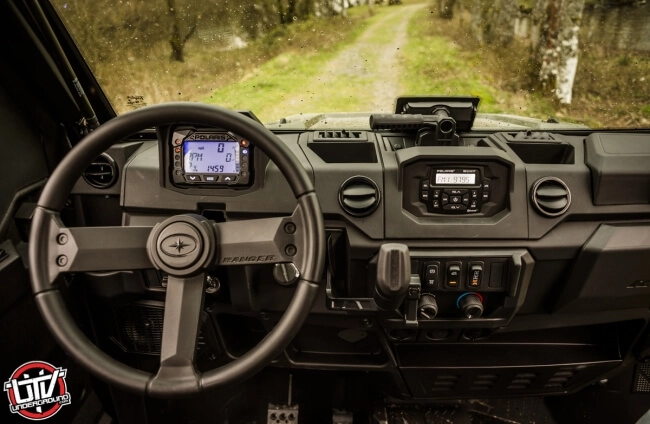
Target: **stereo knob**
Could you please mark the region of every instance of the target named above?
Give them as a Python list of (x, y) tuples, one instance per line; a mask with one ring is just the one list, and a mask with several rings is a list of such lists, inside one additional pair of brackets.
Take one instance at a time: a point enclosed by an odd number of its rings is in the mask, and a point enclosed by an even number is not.
[(465, 293), (458, 298), (457, 305), (461, 310), (462, 314), (469, 319), (477, 318), (481, 316), (484, 310), (482, 298), (480, 295), (473, 293)]
[(421, 296), (419, 301), (418, 312), (420, 319), (429, 320), (435, 318), (438, 312), (438, 308), (436, 300), (434, 296), (429, 294), (425, 294)]

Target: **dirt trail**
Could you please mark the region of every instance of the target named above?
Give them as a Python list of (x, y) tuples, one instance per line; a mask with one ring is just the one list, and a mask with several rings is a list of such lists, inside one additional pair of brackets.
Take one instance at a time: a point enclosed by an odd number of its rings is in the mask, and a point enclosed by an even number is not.
[[(326, 78), (339, 78), (349, 76), (359, 76), (372, 82), (371, 91), (373, 98), (368, 110), (390, 112), (396, 97), (401, 94), (400, 76), (401, 67), (398, 59), (399, 49), (407, 43), (407, 25), (413, 13), (423, 5), (413, 5), (411, 6), (398, 7), (392, 12), (368, 28), (355, 42), (340, 53), (338, 57), (329, 63), (325, 72)], [(392, 40), (387, 44), (376, 42), (385, 38), (387, 34), (391, 35)], [(399, 16), (399, 21), (395, 22), (395, 16)], [(375, 62), (373, 66), (368, 66), (369, 62)], [(374, 54), (375, 58), (368, 58)]]
[(324, 67), (323, 71), (310, 81), (303, 87), (297, 87), (302, 91), (301, 95), (288, 97), (274, 108), (280, 110), (296, 110), (324, 112), (323, 107), (329, 106), (338, 99), (347, 99), (349, 104), (362, 104), (363, 110), (378, 112), (392, 112), (396, 96), (405, 94), (400, 83), (401, 79), (400, 49), (404, 47), (408, 39), (407, 28), (409, 20), (415, 12), (426, 4), (391, 7), (391, 11), (367, 28), (353, 43), (346, 47)]

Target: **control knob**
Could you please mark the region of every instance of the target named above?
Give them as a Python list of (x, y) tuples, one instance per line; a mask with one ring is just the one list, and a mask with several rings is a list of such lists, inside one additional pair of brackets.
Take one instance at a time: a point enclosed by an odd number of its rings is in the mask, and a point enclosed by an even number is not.
[(481, 295), (477, 293), (465, 293), (459, 297), (457, 301), (457, 306), (461, 311), (464, 316), (469, 319), (477, 318), (481, 316), (484, 310), (483, 303), (483, 299)]
[(421, 319), (429, 320), (435, 318), (438, 312), (438, 308), (436, 300), (434, 296), (429, 294), (425, 294), (420, 297), (418, 308), (418, 314)]
[(295, 264), (291, 262), (286, 263), (279, 263), (275, 264), (273, 271), (273, 276), (276, 282), (281, 285), (286, 286), (292, 285), (297, 282), (300, 276), (300, 273)]

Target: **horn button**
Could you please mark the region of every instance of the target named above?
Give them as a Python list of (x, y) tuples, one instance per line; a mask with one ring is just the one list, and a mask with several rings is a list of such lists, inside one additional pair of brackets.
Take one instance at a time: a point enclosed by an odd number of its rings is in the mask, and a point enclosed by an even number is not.
[(188, 276), (203, 271), (214, 262), (216, 247), (215, 232), (210, 224), (204, 217), (191, 215), (180, 215), (167, 219), (154, 228), (149, 238), (148, 245), (148, 253), (153, 264), (158, 268), (172, 275), (179, 276)]

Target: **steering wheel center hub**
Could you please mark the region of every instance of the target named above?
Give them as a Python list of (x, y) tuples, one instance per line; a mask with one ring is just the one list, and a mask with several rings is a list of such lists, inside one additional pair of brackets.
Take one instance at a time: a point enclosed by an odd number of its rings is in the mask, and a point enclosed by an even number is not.
[(202, 252), (203, 244), (199, 233), (193, 226), (183, 222), (176, 222), (166, 227), (160, 234), (157, 241), (157, 253), (160, 259), (167, 265), (173, 268), (180, 269), (186, 268), (195, 264)]
[(213, 262), (216, 246), (215, 231), (203, 217), (194, 215), (179, 215), (167, 219), (154, 228), (149, 238), (148, 247), (148, 253), (153, 263), (160, 269), (172, 275), (179, 276), (185, 276), (200, 272), (210, 266)]

